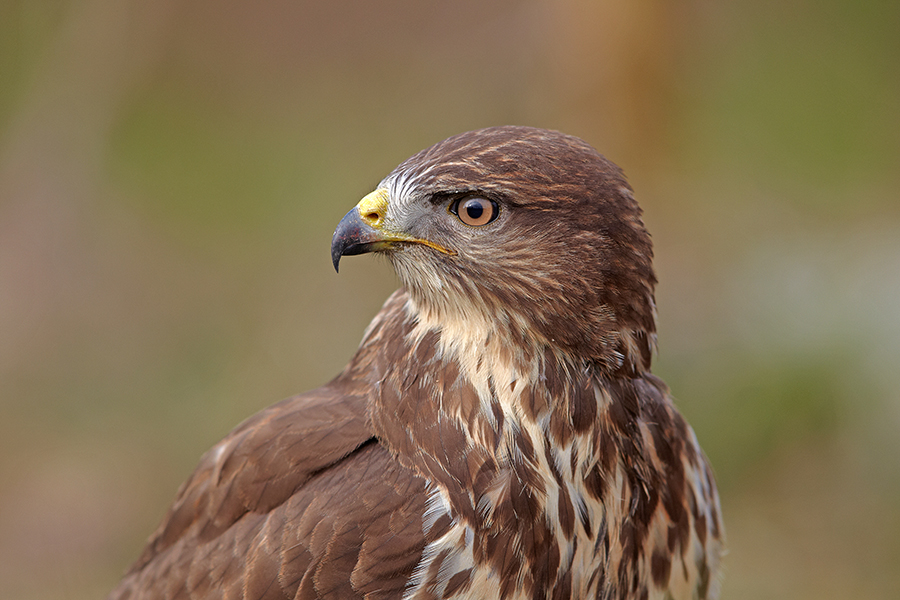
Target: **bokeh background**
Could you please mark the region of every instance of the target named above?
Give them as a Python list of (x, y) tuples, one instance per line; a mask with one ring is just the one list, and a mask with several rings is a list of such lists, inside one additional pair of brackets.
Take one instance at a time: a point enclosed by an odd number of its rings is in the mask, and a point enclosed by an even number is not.
[(403, 158), (449, 135), (483, 126), (513, 123), (555, 128), (585, 138), (626, 170), (641, 202), (657, 251), (660, 352), (654, 370), (669, 382), (719, 474), (729, 539), (725, 598), (896, 598), (900, 580), (900, 13), (897, 1), (523, 0), (436, 2), (417, 0), (154, 0), (0, 0), (0, 598), (74, 600), (103, 597), (136, 555), (200, 455), (243, 418), (283, 397), (320, 385), (343, 368), (373, 314), (397, 283), (387, 264), (370, 257), (345, 260), (337, 277), (329, 261), (330, 237), (337, 220)]

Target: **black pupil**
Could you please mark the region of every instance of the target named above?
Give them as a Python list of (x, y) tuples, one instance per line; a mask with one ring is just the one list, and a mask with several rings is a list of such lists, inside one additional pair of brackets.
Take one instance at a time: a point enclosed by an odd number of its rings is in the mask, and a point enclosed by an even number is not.
[(484, 204), (474, 200), (467, 203), (464, 207), (468, 217), (474, 220), (480, 219), (484, 212)]

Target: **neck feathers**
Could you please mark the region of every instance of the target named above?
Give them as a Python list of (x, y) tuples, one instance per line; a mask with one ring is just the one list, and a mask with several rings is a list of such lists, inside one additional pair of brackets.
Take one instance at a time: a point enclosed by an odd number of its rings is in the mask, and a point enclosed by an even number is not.
[[(425, 524), (436, 548), (446, 543), (447, 553), (435, 551), (429, 560), (446, 562), (434, 573), (447, 573), (466, 563), (509, 575), (500, 581), (520, 581), (526, 590), (541, 584), (588, 591), (611, 582), (575, 580), (581, 574), (606, 572), (608, 556), (622, 556), (613, 574), (624, 585), (646, 566), (642, 545), (650, 552), (658, 539), (687, 546), (697, 535), (690, 529), (695, 519), (718, 524), (717, 514), (685, 514), (689, 481), (700, 476), (711, 481), (692, 433), (671, 404), (664, 384), (647, 373), (632, 378), (598, 369), (595, 363), (576, 362), (563, 352), (534, 344), (512, 344), (495, 330), (474, 321), (467, 327), (449, 324), (439, 328), (416, 312), (405, 292), (395, 292), (370, 327), (349, 369), (368, 380), (372, 393), (368, 412), (374, 432), (399, 460), (427, 480), (435, 495)], [(664, 514), (680, 519), (677, 531), (665, 534)], [(713, 505), (714, 490), (707, 499), (694, 498), (694, 507)]]

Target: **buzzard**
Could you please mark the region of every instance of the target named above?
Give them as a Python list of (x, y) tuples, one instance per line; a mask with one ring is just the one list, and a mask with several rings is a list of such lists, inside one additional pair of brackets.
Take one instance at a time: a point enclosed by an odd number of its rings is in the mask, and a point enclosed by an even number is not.
[(677, 599), (718, 597), (723, 534), (715, 479), (692, 430), (675, 408), (667, 386), (649, 372), (656, 338), (652, 249), (636, 200), (621, 170), (580, 139), (552, 131), (522, 127), (496, 127), (456, 135), (405, 160), (338, 223), (330, 250), (336, 270), (342, 256), (378, 251), (389, 259), (403, 284), (372, 321), (347, 368), (322, 388), (282, 401), (249, 418), (204, 455), (145, 548), (110, 599), (232, 598), (505, 599)]

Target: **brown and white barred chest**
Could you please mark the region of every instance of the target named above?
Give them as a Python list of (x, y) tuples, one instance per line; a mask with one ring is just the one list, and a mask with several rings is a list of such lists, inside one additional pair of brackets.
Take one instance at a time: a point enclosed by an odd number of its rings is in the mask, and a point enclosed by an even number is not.
[[(439, 538), (428, 545), (405, 598), (715, 598), (717, 581), (709, 579), (718, 568), (719, 532), (711, 533), (704, 524), (711, 523), (718, 527), (716, 500), (706, 470), (691, 469), (686, 485), (693, 495), (682, 513), (688, 524), (681, 531), (661, 503), (649, 509), (647, 491), (636, 485), (625, 464), (618, 464), (611, 474), (600, 474), (596, 458), (582, 451), (591, 447), (588, 436), (578, 436), (566, 450), (546, 449), (546, 437), (539, 445), (549, 459), (509, 469), (533, 469), (540, 484), (533, 487), (538, 511), (515, 515), (516, 524), (505, 531), (493, 552), (515, 554), (516, 558), (508, 560), (509, 574), (493, 560), (476, 557), (474, 538), (488, 528), (483, 523), (477, 526), (455, 517), (445, 489), (433, 483), (426, 523), (426, 529), (442, 518), (449, 518), (452, 524)], [(510, 510), (511, 501), (492, 502), (503, 490), (486, 490), (478, 503), (485, 521), (491, 520), (494, 511)], [(539, 539), (541, 548), (528, 548)]]
[(553, 354), (513, 355), (512, 346), (474, 326), (454, 331), (444, 324), (440, 334), (420, 320), (414, 327), (404, 327), (406, 358), (417, 364), (415, 379), (396, 361), (382, 371), (380, 403), (372, 419), (399, 457), (428, 480), (430, 493), (424, 524), (428, 543), (404, 596), (408, 600), (431, 598), (513, 599), (552, 598), (713, 598), (718, 596), (718, 563), (722, 548), (718, 501), (710, 470), (689, 427), (675, 410), (663, 383), (649, 375), (628, 379), (608, 379), (588, 367), (575, 365)]

